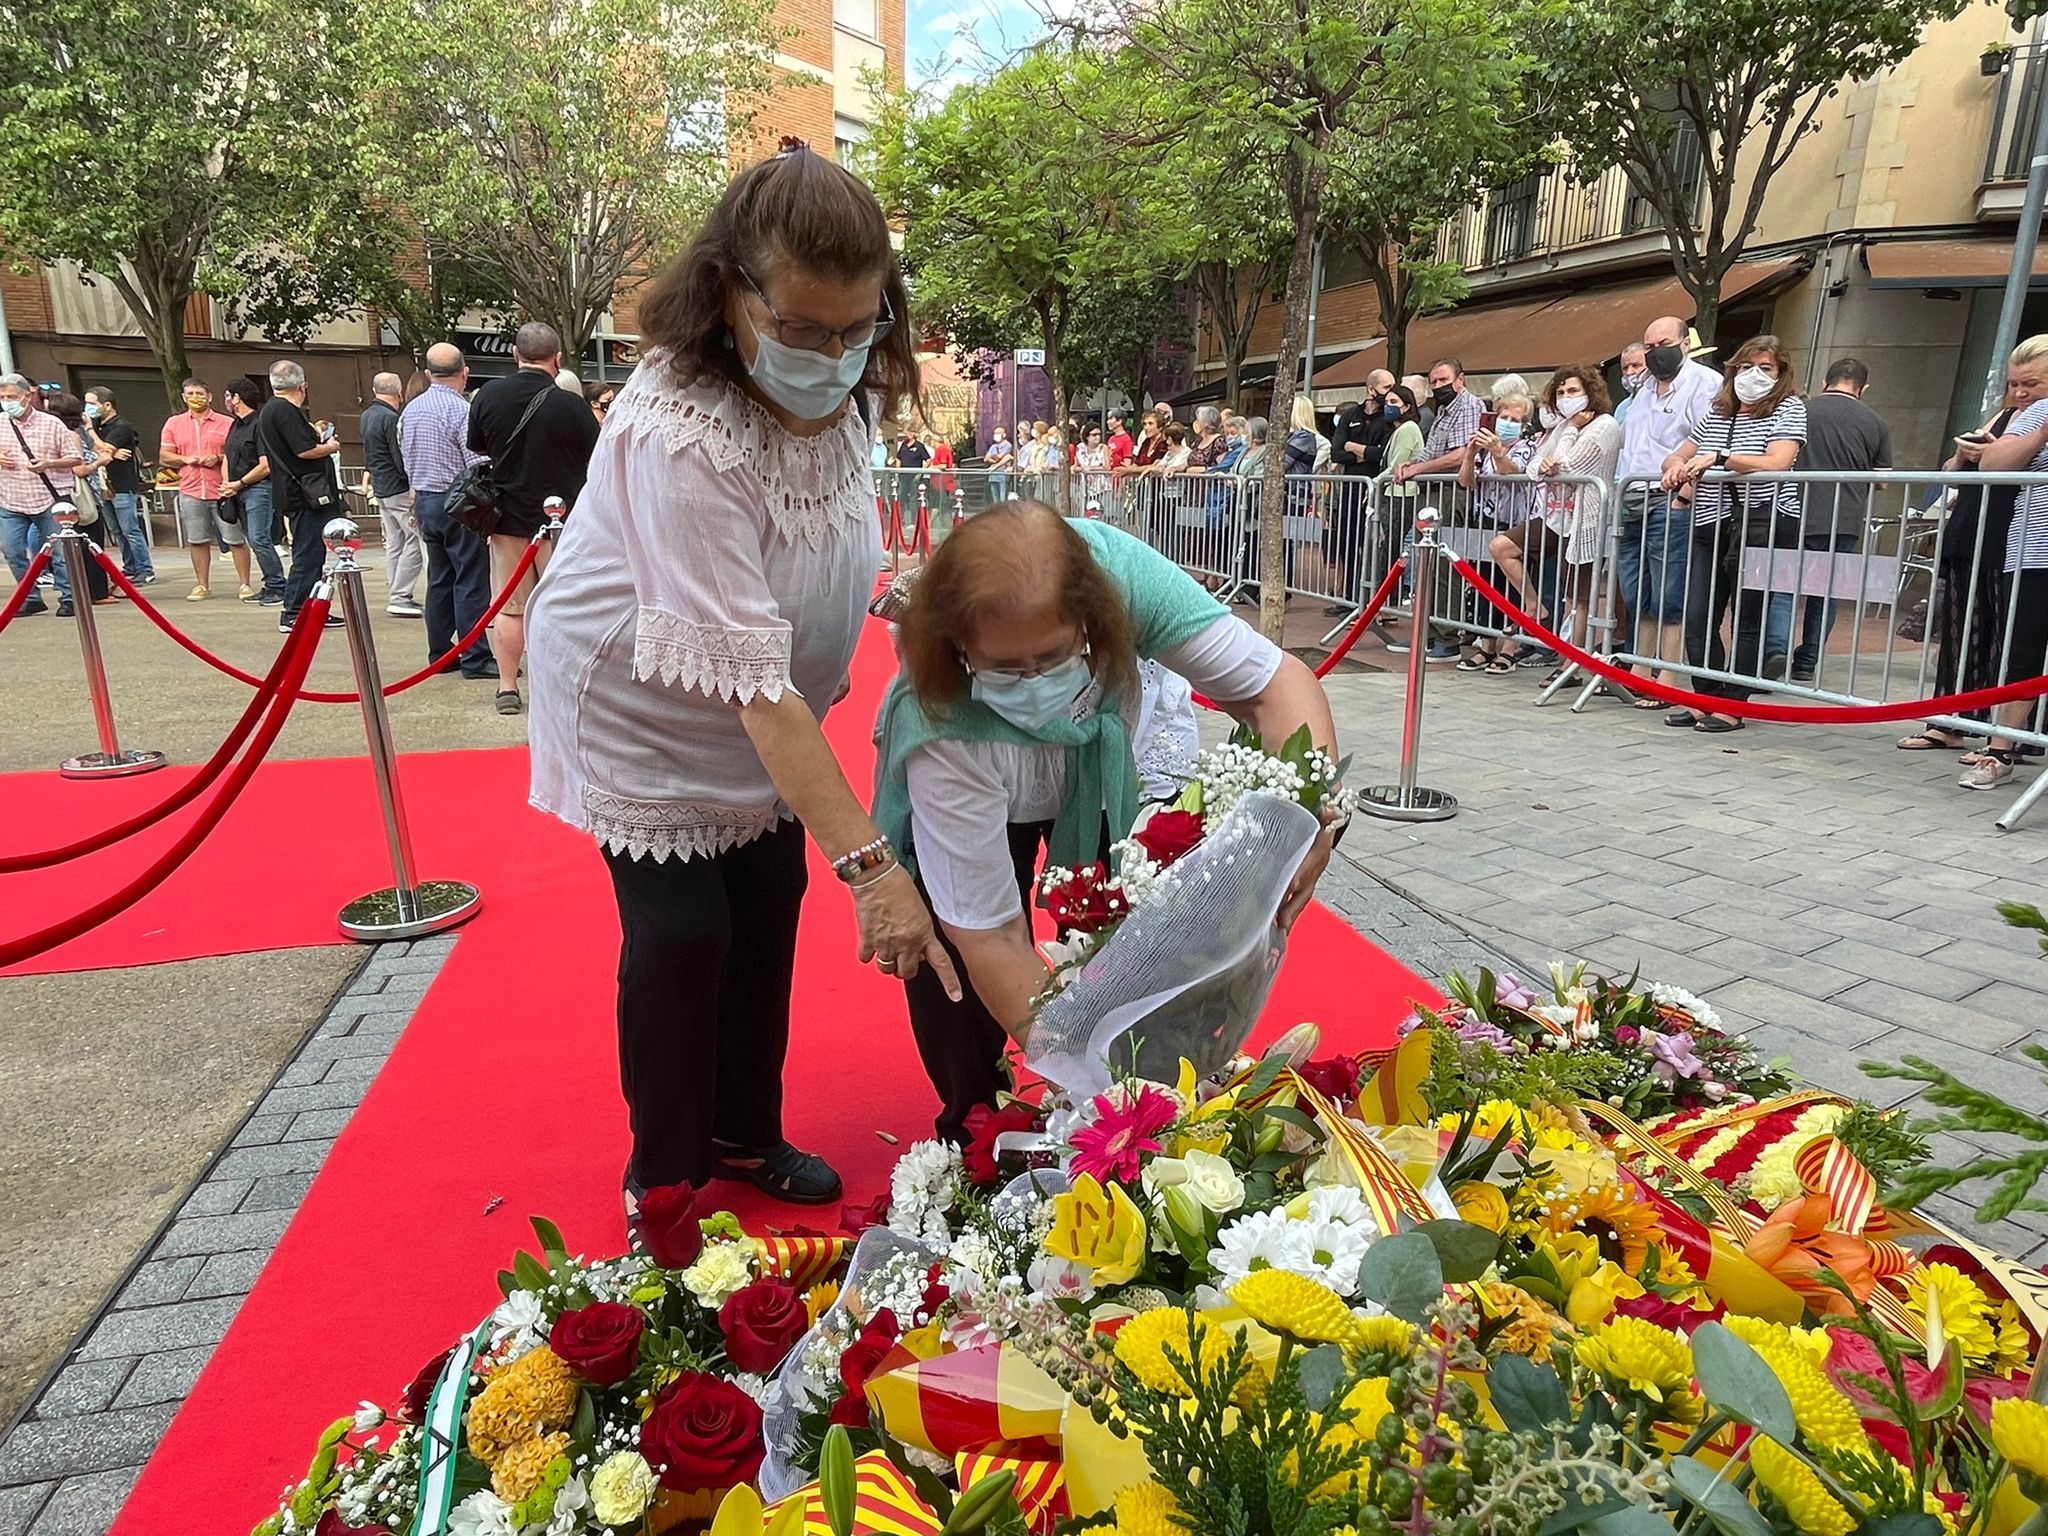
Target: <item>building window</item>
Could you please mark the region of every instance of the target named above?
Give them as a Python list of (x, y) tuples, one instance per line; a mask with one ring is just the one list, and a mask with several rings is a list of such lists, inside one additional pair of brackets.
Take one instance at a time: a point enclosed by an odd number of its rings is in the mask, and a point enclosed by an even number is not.
[(1532, 173), (1493, 191), (1488, 199), (1485, 247), (1485, 264), (1502, 265), (1525, 258), (1531, 253), (1534, 244), (1535, 214), (1541, 179)]
[(873, 153), (868, 141), (868, 130), (865, 124), (842, 115), (836, 115), (834, 129), (834, 147), (836, 160), (842, 167), (856, 175), (866, 178), (872, 169)]
[(834, 21), (836, 26), (871, 38), (879, 39), (879, 0), (833, 0)]

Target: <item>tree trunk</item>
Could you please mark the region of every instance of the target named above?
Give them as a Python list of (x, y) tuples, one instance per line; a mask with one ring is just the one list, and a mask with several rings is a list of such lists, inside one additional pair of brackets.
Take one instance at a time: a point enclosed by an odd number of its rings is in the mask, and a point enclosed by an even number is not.
[(1305, 346), (1323, 189), (1327, 175), (1322, 142), (1316, 143), (1305, 166), (1299, 156), (1288, 161), (1287, 194), (1295, 230), (1286, 279), (1283, 324), (1272, 394), (1271, 427), (1259, 519), (1260, 630), (1277, 645), (1282, 637), (1287, 609), (1285, 529), (1285, 447)]
[(182, 383), (190, 374), (183, 324), (185, 307), (190, 295), (189, 283), (178, 293), (176, 283), (152, 282), (139, 270), (132, 279), (127, 273), (116, 271), (111, 280), (144, 335), (161, 374), (168, 408), (173, 417), (183, 410)]
[(1720, 304), (1720, 282), (1716, 279), (1700, 280), (1695, 296), (1694, 326), (1699, 335), (1702, 348), (1711, 348), (1716, 345), (1715, 334), (1718, 325)]

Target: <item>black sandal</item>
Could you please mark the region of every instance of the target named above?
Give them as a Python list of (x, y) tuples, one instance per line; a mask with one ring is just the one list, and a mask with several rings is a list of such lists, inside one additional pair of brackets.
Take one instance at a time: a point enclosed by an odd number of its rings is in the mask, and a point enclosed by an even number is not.
[(1724, 734), (1744, 729), (1744, 722), (1738, 719), (1709, 714), (1694, 725), (1694, 731), (1709, 734)]
[(721, 1142), (712, 1169), (712, 1178), (749, 1184), (772, 1198), (793, 1204), (824, 1205), (841, 1200), (844, 1186), (838, 1174), (821, 1157), (801, 1152), (786, 1141), (769, 1148), (746, 1150)]

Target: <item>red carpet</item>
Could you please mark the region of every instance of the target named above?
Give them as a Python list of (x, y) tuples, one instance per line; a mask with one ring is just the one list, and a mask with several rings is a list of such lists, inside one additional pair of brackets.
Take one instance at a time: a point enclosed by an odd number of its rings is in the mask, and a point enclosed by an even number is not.
[[(302, 1473), (318, 1431), (361, 1398), (391, 1401), (419, 1367), (495, 1303), (494, 1273), (528, 1236), (527, 1213), (550, 1214), (582, 1252), (617, 1252), (625, 1239), (616, 1191), (627, 1141), (617, 1091), (611, 1016), (617, 928), (607, 880), (588, 840), (524, 806), (524, 750), (408, 756), (404, 769), (422, 875), (474, 880), (486, 897), (320, 1176), (114, 1526), (118, 1536), (240, 1536), (274, 1509), (278, 1492)], [(135, 910), (34, 963), (41, 970), (94, 968), (333, 941), (340, 902), (389, 880), (366, 765), (336, 760), (268, 765), (210, 843)], [(899, 1147), (928, 1133), (935, 1102), (917, 1064), (898, 986), (855, 964), (851, 907), (819, 867), (804, 922), (789, 1088), (791, 1136), (832, 1160), (858, 1200), (882, 1188)], [(1411, 999), (1437, 993), (1326, 911), (1313, 909), (1301, 926), (1260, 1033), (1267, 1035), (1308, 1017), (1325, 1024), (1327, 1044), (1353, 1049), (1385, 1042)], [(157, 799), (169, 772), (124, 785), (73, 785), (39, 774), (0, 784), (9, 804), (43, 804), (50, 813), (7, 837), (62, 840)], [(68, 869), (11, 877), (7, 908), (49, 922), (140, 866), (175, 833), (156, 830), (145, 848), (120, 849)], [(853, 698), (832, 716), (830, 736), (857, 785), (868, 776), (868, 730), (891, 657), (874, 643), (857, 664)], [(719, 1186), (756, 1226), (801, 1223), (807, 1214)]]

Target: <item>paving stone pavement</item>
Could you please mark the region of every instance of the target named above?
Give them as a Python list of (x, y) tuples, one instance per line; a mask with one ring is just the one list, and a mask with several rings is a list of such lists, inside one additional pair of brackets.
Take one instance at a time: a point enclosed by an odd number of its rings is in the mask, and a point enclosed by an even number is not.
[(246, 1296), (339, 1132), (374, 1078), (456, 940), (446, 936), (377, 947), (133, 1271), (0, 1443), (0, 1536), (102, 1536)]
[[(1504, 678), (1430, 667), (1418, 782), (1458, 795), (1462, 810), (1449, 822), (1414, 825), (1357, 816), (1323, 888), (1332, 905), (1414, 969), (1433, 976), (1490, 954), (1539, 977), (1553, 957), (1667, 981), (1704, 996), (1728, 1022), (1816, 1085), (1885, 1105), (1914, 1102), (1918, 1084), (1863, 1075), (1860, 1062), (1921, 1056), (2031, 1112), (2048, 1112), (2048, 1081), (2016, 1047), (2048, 1038), (2048, 965), (2033, 935), (2004, 926), (1994, 908), (2001, 899), (2048, 903), (2048, 804), (2005, 833), (1993, 826), (2015, 791), (1960, 791), (1954, 753), (1901, 753), (1893, 743), (1912, 726), (1750, 726), (1738, 735), (1710, 737), (1664, 727), (1663, 715), (1596, 698), (1580, 716), (1568, 712), (1572, 692), (1540, 708), (1528, 672)], [(1404, 678), (1357, 672), (1325, 681), (1357, 786), (1396, 780)], [(2048, 1262), (2048, 1214), (2024, 1212), (1986, 1229), (1969, 1220), (1974, 1205), (1939, 1199), (1928, 1212), (2038, 1266)], [(1943, 1136), (1936, 1155), (1952, 1162), (1965, 1148)]]

